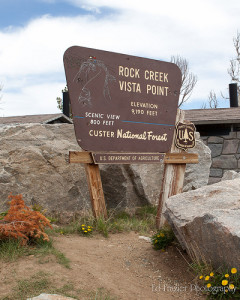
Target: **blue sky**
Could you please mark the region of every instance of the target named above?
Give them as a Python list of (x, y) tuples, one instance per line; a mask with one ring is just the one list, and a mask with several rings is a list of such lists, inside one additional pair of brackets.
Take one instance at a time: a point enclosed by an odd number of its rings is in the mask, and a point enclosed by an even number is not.
[(49, 14), (56, 17), (59, 16), (75, 16), (80, 13), (82, 13), (81, 9), (75, 9), (77, 8), (60, 1), (57, 6), (56, 3), (38, 1), (24, 0), (18, 1), (20, 0), (8, 0), (6, 1), (1, 1), (1, 12), (0, 27), (3, 28), (10, 26), (20, 26), (20, 27), (24, 26), (31, 20), (35, 18), (41, 17), (43, 15)]
[(228, 102), (220, 97), (221, 92), (227, 96), (230, 80), (227, 70), (229, 66), (229, 60), (234, 57), (233, 38), (240, 29), (240, 0), (234, 0), (181, 0), (151, 0), (145, 1), (127, 0), (0, 0), (0, 82), (3, 86), (0, 116), (51, 113), (57, 113), (56, 97), (61, 96), (61, 91), (66, 85), (62, 60), (63, 54), (68, 47), (76, 45), (162, 60), (169, 61), (172, 55), (179, 55), (187, 59), (191, 70), (198, 78), (198, 82), (190, 100), (183, 108), (201, 108), (202, 103), (206, 101), (211, 90), (215, 91), (222, 107), (228, 107)]
[[(26, 26), (29, 21), (39, 18), (44, 15), (49, 15), (53, 17), (59, 17), (63, 16), (68, 17), (72, 17), (80, 15), (85, 15), (89, 14), (89, 10), (80, 6), (74, 5), (74, 2), (67, 1), (61, 0), (56, 1), (52, 0), (20, 0), (1, 0), (1, 11), (0, 28), (2, 29), (6, 28), (10, 26), (18, 27), (22, 27)], [(101, 12), (94, 10), (90, 13), (96, 16), (100, 17), (105, 14), (111, 12), (105, 7), (101, 7)]]

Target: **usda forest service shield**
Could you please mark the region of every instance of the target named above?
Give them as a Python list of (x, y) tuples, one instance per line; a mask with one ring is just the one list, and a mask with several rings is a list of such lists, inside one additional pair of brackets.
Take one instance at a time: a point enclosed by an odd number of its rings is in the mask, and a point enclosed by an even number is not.
[(189, 122), (190, 123), (186, 123), (178, 122), (176, 126), (176, 132), (175, 143), (176, 147), (182, 149), (182, 150), (186, 150), (192, 148), (194, 148), (195, 144), (195, 132), (196, 130), (194, 124)]

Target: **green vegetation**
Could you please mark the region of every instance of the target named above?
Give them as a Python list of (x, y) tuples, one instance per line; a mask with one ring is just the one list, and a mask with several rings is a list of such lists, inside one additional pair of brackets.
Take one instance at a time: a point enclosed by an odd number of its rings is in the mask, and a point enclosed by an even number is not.
[(166, 228), (161, 228), (157, 233), (152, 236), (152, 244), (155, 250), (164, 250), (173, 242), (174, 238), (174, 234), (171, 228), (165, 227)]
[(32, 296), (38, 295), (48, 289), (50, 285), (48, 277), (48, 274), (44, 272), (40, 272), (30, 278), (17, 281), (17, 284), (13, 291), (10, 295), (6, 296), (0, 300), (16, 300), (14, 299), (24, 300), (28, 298), (26, 297), (34, 297)]
[(13, 239), (9, 239), (5, 240), (0, 240), (0, 260), (7, 261), (14, 261), (23, 256), (26, 255), (27, 251), (27, 248), (21, 245), (19, 240)]
[(98, 289), (96, 293), (94, 298), (90, 298), (93, 300), (93, 299), (96, 300), (117, 300), (117, 298), (115, 297), (113, 297), (110, 295), (109, 294), (105, 289), (101, 288), (102, 289)]
[(47, 241), (41, 240), (37, 242), (35, 247), (28, 251), (29, 255), (34, 255), (38, 257), (39, 257), (39, 263), (44, 262), (43, 258), (48, 257), (46, 256), (52, 255), (56, 258), (57, 262), (67, 268), (70, 268), (70, 262), (68, 258), (61, 252), (54, 247), (52, 239), (51, 238), (49, 242)]
[(230, 269), (220, 270), (215, 271), (213, 270), (209, 273), (198, 273), (199, 284), (202, 288), (203, 293), (207, 295), (207, 299), (240, 299), (240, 275), (237, 269), (234, 267)]
[(156, 216), (157, 208), (152, 206), (146, 206), (136, 209), (135, 214), (131, 214), (124, 211), (119, 212), (113, 211), (108, 213), (109, 217), (107, 220), (101, 218), (95, 219), (91, 214), (87, 214), (79, 219), (79, 220), (65, 226), (61, 226), (53, 230), (61, 234), (71, 234), (78, 233), (83, 234), (82, 226), (91, 227), (91, 231), (85, 235), (90, 235), (89, 233), (101, 233), (104, 237), (108, 237), (110, 233), (114, 233), (135, 231), (141, 234), (145, 234), (151, 231), (155, 230), (155, 220)]
[(12, 239), (8, 239), (0, 240), (0, 259), (4, 261), (16, 261), (18, 258), (29, 255), (33, 255), (39, 258), (40, 263), (44, 262), (43, 258), (52, 255), (55, 257), (57, 262), (67, 268), (70, 268), (70, 263), (63, 253), (62, 253), (53, 246), (53, 242), (51, 238), (49, 241), (45, 241), (42, 239), (39, 240), (34, 243), (30, 243), (26, 245), (22, 245), (19, 240), (14, 239), (10, 238)]
[(59, 287), (56, 287), (56, 284), (52, 281), (50, 273), (40, 271), (33, 276), (32, 277), (18, 280), (16, 285), (13, 289), (13, 291), (6, 296), (0, 298), (0, 300), (25, 300), (28, 298), (33, 297), (39, 295), (43, 293), (50, 294), (58, 294), (63, 296), (70, 297), (75, 299), (104, 300), (114, 300), (118, 299), (113, 297), (104, 289), (99, 289), (95, 292), (96, 291), (88, 291), (80, 289), (76, 289), (72, 283), (68, 282), (63, 285)]
[(196, 275), (196, 285), (207, 297), (207, 299), (240, 299), (240, 274), (238, 269), (234, 267), (231, 268), (223, 267), (216, 269), (214, 269), (212, 265), (206, 261), (206, 260), (201, 254), (201, 258), (195, 256), (194, 262), (189, 265)]

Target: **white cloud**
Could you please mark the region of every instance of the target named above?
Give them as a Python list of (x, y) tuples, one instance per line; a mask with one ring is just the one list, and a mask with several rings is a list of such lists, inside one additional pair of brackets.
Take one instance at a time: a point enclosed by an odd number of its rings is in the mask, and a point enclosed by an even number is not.
[[(194, 1), (186, 0), (179, 1), (175, 0), (164, 1), (156, 0), (141, 1), (131, 0), (81, 0), (64, 0), (80, 7), (101, 13), (103, 6), (116, 11), (105, 15), (104, 9), (102, 15), (88, 15), (69, 18), (65, 17), (56, 18), (46, 15), (32, 21), (22, 28), (13, 28), (0, 32), (0, 80), (4, 85), (4, 99), (5, 103), (3, 114), (8, 115), (15, 114), (38, 113), (39, 111), (47, 113), (55, 109), (48, 100), (43, 107), (38, 101), (43, 101), (39, 94), (43, 92), (45, 98), (55, 100), (61, 90), (65, 85), (64, 73), (62, 60), (64, 52), (70, 46), (77, 45), (163, 60), (170, 60), (171, 55), (179, 54), (188, 60), (192, 71), (197, 75), (199, 79), (196, 89), (192, 95), (192, 100), (207, 97), (209, 89), (222, 90), (229, 82), (227, 71), (229, 60), (234, 54), (232, 40), (237, 31), (239, 23), (239, 16), (235, 11), (239, 11), (240, 5), (239, 0), (232, 0), (231, 5), (224, 1), (208, 0), (198, 0)], [(18, 89), (19, 93), (14, 92)]]
[[(13, 116), (22, 115), (41, 114), (46, 113), (55, 113), (60, 112), (57, 107), (56, 97), (61, 96), (61, 90), (63, 87), (61, 83), (55, 82), (57, 83), (53, 82), (49, 83), (35, 85), (25, 86), (22, 88), (17, 89), (12, 92), (7, 93), (3, 98), (1, 102), (1, 106), (2, 110), (0, 112), (1, 116), (5, 116), (9, 115)], [(4, 112), (7, 110), (7, 114)]]

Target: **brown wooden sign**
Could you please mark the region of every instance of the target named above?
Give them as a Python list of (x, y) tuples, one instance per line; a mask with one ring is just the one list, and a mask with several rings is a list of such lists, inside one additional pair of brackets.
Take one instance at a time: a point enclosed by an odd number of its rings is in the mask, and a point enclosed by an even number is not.
[(177, 148), (184, 150), (185, 150), (196, 147), (195, 146), (195, 127), (193, 123), (189, 122), (188, 123), (178, 122), (176, 126), (175, 144)]
[(95, 163), (98, 164), (137, 164), (156, 163), (163, 163), (164, 159), (164, 154), (156, 153), (111, 153), (107, 152), (109, 153), (92, 153), (93, 158)]
[(78, 143), (84, 150), (97, 152), (106, 151), (124, 152), (165, 153), (170, 150), (173, 140), (181, 79), (181, 72), (175, 64), (132, 56), (75, 46), (68, 49), (64, 55), (64, 63), (72, 110), (75, 132)]

